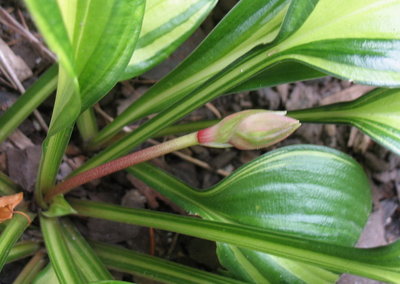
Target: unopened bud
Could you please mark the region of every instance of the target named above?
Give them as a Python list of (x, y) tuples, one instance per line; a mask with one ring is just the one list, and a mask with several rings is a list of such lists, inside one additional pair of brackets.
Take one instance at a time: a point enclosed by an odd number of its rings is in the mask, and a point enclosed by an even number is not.
[(300, 126), (300, 122), (292, 118), (285, 116), (287, 112), (277, 112), (262, 110), (246, 110), (228, 116), (215, 125), (211, 127), (198, 131), (198, 143), (205, 146), (222, 148), (233, 146), (242, 150), (249, 150), (267, 147), (276, 143), (286, 138)]

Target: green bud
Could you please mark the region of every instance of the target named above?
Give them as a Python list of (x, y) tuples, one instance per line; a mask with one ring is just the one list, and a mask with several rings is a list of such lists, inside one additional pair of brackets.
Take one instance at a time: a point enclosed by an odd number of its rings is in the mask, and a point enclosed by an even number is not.
[(286, 112), (277, 112), (262, 110), (246, 110), (228, 116), (215, 125), (211, 127), (198, 131), (197, 137), (199, 144), (211, 147), (235, 147), (242, 150), (247, 150), (263, 148), (274, 144), (286, 138), (300, 126), (300, 122), (292, 118), (286, 116)]

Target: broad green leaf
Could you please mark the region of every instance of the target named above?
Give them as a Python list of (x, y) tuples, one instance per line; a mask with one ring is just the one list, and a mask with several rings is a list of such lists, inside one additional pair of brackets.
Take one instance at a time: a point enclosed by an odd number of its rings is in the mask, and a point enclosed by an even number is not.
[[(21, 236), (27, 227), (29, 222), (27, 218), (20, 214), (14, 214), (13, 218), (7, 222), (6, 228), (1, 232), (0, 239), (0, 272), (7, 260), (9, 254), (15, 244)], [(35, 215), (27, 213), (30, 218), (33, 219)]]
[(105, 280), (109, 280), (114, 279), (110, 272), (106, 269), (105, 265), (101, 262), (99, 258), (94, 252), (92, 248), (86, 241), (79, 232), (69, 220), (63, 219), (61, 222), (64, 238), (71, 253), (76, 263), (82, 274), (88, 282), (95, 281)]
[(400, 69), (399, 65), (400, 43), (400, 19), (398, 15), (400, 11), (400, 1), (396, 0), (389, 1), (385, 0), (354, 0), (350, 1), (340, 0), (335, 2), (320, 0), (321, 1), (309, 0), (304, 2), (300, 7), (296, 1), (290, 9), (284, 24), (276, 41), (268, 51), (271, 56), (278, 56), (280, 60), (289, 59), (304, 62), (316, 68), (336, 76), (363, 83), (378, 85), (396, 86), (400, 84)]
[(58, 280), (61, 284), (65, 284), (86, 283), (79, 272), (75, 262), (70, 253), (64, 239), (59, 222), (58, 218), (48, 218), (41, 215), (40, 222), (43, 236), (48, 254), (53, 268), (57, 276)]
[(170, 105), (196, 88), (223, 69), (235, 60), (257, 45), (272, 41), (278, 32), (279, 25), (282, 22), (289, 0), (241, 0), (217, 26), (214, 30), (192, 54), (189, 58), (152, 88), (136, 102), (129, 107), (98, 135), (91, 143), (93, 147), (114, 135), (125, 125), (144, 116), (161, 110), (166, 106)]
[(180, 45), (191, 35), (213, 8), (218, 0), (147, 0), (142, 27), (137, 45), (133, 55), (120, 79), (125, 80), (140, 75), (165, 59)]
[[(353, 246), (358, 239), (371, 209), (371, 199), (368, 181), (362, 169), (356, 162), (340, 152), (321, 147), (311, 146), (293, 146), (270, 152), (244, 166), (212, 188), (204, 192), (199, 192), (148, 165), (138, 165), (131, 170), (135, 175), (190, 212), (197, 214), (206, 219), (230, 223), (244, 224), (286, 233), (304, 238), (345, 246)], [(283, 279), (289, 283), (300, 283), (335, 282), (336, 275), (315, 267), (268, 255), (219, 243), (218, 252), (222, 264), (240, 279), (257, 283), (276, 283)]]
[(118, 82), (126, 67), (133, 53), (139, 34), (143, 17), (145, 0), (86, 0), (84, 1), (77, 1), (75, 27), (74, 25), (73, 43), (75, 55), (77, 72), (81, 89), (82, 105), (82, 111), (85, 110), (103, 97)]
[(400, 89), (376, 89), (353, 101), (323, 106), (315, 108), (293, 111), (289, 112), (289, 115), (298, 119), (304, 122), (329, 123), (343, 123), (350, 124), (358, 128), (377, 142), (387, 148), (400, 155)]
[(196, 284), (209, 283), (218, 284), (227, 283), (238, 284), (243, 282), (207, 272), (162, 259), (154, 256), (147, 255), (130, 250), (124, 248), (97, 242), (90, 242), (96, 252), (105, 264), (109, 267), (114, 270), (142, 276), (158, 281), (177, 284)]
[(125, 208), (121, 206), (98, 202), (73, 199), (68, 199), (80, 216), (99, 218), (115, 221), (167, 230), (206, 239), (230, 244), (247, 249), (263, 252), (313, 265), (340, 273), (346, 272), (372, 278), (379, 280), (396, 283), (400, 281), (400, 261), (398, 257), (400, 249), (400, 242), (380, 247), (366, 249), (341, 246), (319, 241), (294, 237), (289, 234), (251, 226), (213, 221), (141, 209)]

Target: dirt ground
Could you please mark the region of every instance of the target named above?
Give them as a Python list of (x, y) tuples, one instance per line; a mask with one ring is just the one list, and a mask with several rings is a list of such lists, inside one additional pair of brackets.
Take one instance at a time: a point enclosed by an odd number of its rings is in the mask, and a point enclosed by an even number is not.
[[(200, 188), (208, 188), (243, 164), (274, 148), (295, 144), (314, 144), (332, 147), (351, 155), (362, 165), (370, 178), (373, 193), (374, 207), (370, 220), (359, 242), (359, 247), (371, 247), (386, 244), (398, 239), (400, 235), (399, 208), (400, 180), (400, 157), (381, 147), (354, 128), (342, 125), (328, 125), (308, 124), (303, 126), (285, 141), (271, 148), (261, 151), (240, 151), (233, 149), (215, 149), (195, 147), (182, 151), (179, 155), (171, 154), (154, 161), (160, 166), (191, 185)], [(329, 77), (321, 79), (284, 85), (220, 97), (186, 117), (185, 121), (220, 118), (243, 109), (258, 108), (274, 110), (288, 110), (304, 108), (351, 99), (363, 94), (372, 88)], [(1, 1), (0, 24), (0, 49), (9, 59), (23, 89), (4, 72), (4, 62), (1, 62), (0, 87), (0, 114), (15, 102), (24, 89), (28, 88), (52, 62), (52, 55), (48, 54), (23, 7), (12, 1)], [(40, 146), (45, 136), (45, 124), (49, 123), (53, 98), (39, 107), (37, 114), (29, 117), (9, 139), (0, 145), (0, 170), (8, 175), (23, 188), (27, 199), (31, 198), (40, 155)], [(103, 112), (112, 117), (116, 116), (133, 100), (144, 93), (155, 82), (180, 62), (199, 43), (231, 6), (234, 1), (220, 1), (219, 6), (196, 33), (164, 63), (140, 77), (118, 84), (107, 97), (102, 100), (97, 108), (99, 124), (104, 126), (106, 122)], [(122, 171), (99, 181), (91, 183), (73, 192), (75, 196), (114, 203), (136, 208), (148, 208), (164, 211), (185, 213), (177, 207), (141, 182)], [(215, 245), (210, 242), (172, 233), (155, 230), (155, 255), (210, 271), (216, 271), (219, 267), (215, 254)], [(75, 219), (76, 223), (83, 234), (93, 239), (121, 245), (143, 252), (149, 252), (149, 229), (145, 228), (91, 219), (87, 220)], [(73, 168), (83, 163), (88, 157), (82, 150), (79, 135), (75, 132), (67, 153), (67, 160), (63, 162), (59, 175), (60, 179), (67, 175)], [(6, 266), (0, 275), (0, 283), (11, 283), (27, 260), (22, 260)], [(378, 283), (346, 276), (341, 279), (341, 283)], [(24, 234), (24, 239), (39, 238), (38, 231), (31, 229)], [(117, 279), (132, 281), (132, 277), (116, 272)], [(150, 281), (135, 278), (136, 283), (155, 283)]]

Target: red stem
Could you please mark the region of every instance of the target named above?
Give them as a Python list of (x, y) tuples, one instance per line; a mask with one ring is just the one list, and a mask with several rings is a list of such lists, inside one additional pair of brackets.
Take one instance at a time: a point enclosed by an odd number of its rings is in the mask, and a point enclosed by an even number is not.
[(192, 133), (142, 150), (141, 150), (111, 161), (97, 167), (88, 170), (70, 178), (69, 178), (53, 187), (45, 196), (45, 201), (48, 202), (57, 195), (66, 193), (79, 186), (94, 180), (134, 165), (172, 152), (198, 144), (197, 137), (197, 133)]

